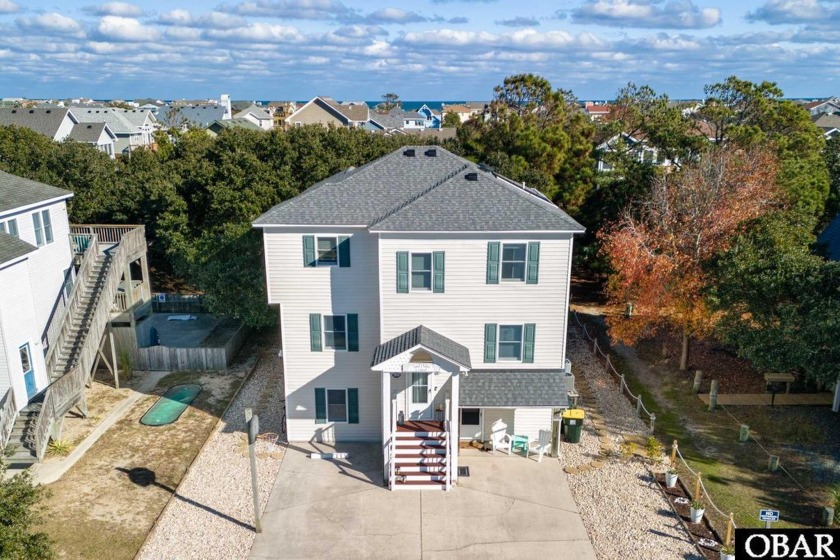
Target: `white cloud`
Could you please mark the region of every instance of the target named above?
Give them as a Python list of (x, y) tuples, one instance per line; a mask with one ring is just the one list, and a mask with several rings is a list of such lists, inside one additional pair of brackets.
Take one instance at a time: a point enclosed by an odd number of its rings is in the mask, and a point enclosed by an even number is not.
[(397, 8), (390, 7), (381, 9), (371, 13), (365, 17), (365, 21), (369, 23), (380, 24), (402, 24), (415, 23), (429, 21), (429, 18), (412, 11), (408, 11)]
[(130, 3), (119, 1), (116, 1), (97, 6), (89, 6), (84, 9), (87, 12), (97, 15), (106, 16), (108, 15), (126, 17), (139, 17), (144, 15), (144, 10), (138, 6)]
[(579, 23), (623, 27), (674, 29), (699, 29), (712, 27), (722, 23), (721, 14), (719, 8), (699, 8), (690, 0), (669, 0), (664, 3), (654, 0), (587, 0), (583, 5), (572, 11), (572, 22)]
[(348, 21), (354, 18), (358, 18), (358, 11), (348, 7), (338, 0), (251, 0), (232, 5), (223, 5), (218, 8), (219, 11), (244, 15), (287, 19)]
[(35, 16), (21, 18), (17, 21), (20, 27), (33, 31), (41, 31), (49, 33), (66, 34), (80, 34), (82, 30), (81, 26), (76, 20), (58, 13), (50, 12), (49, 13), (39, 14)]
[(20, 11), (21, 6), (10, 0), (0, 0), (0, 14), (5, 13), (14, 13)]
[(230, 29), (240, 27), (247, 25), (246, 19), (240, 16), (220, 12), (216, 11), (195, 16), (185, 9), (174, 9), (163, 14), (157, 19), (157, 23), (168, 25), (174, 25), (186, 27), (192, 27), (212, 29)]
[(252, 43), (256, 42), (275, 43), (294, 43), (304, 41), (304, 37), (295, 27), (261, 22), (256, 22), (246, 26), (222, 30), (209, 30), (204, 33), (204, 37), (218, 40), (222, 40)]
[(157, 40), (161, 35), (160, 31), (154, 28), (145, 25), (136, 19), (117, 16), (106, 16), (100, 19), (97, 28), (98, 33), (104, 38), (116, 41), (136, 42)]
[(747, 20), (752, 21), (761, 21), (771, 24), (782, 24), (836, 21), (840, 21), (840, 5), (836, 2), (827, 2), (820, 0), (770, 0), (758, 9), (747, 14)]
[(540, 25), (539, 19), (532, 17), (525, 17), (519, 16), (514, 18), (503, 20), (497, 20), (495, 23), (499, 25), (511, 27), (535, 27)]

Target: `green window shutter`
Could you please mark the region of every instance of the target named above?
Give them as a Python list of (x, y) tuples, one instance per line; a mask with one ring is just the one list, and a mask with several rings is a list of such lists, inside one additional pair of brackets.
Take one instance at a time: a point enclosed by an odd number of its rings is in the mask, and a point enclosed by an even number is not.
[(326, 388), (315, 388), (315, 424), (323, 424), (327, 422)]
[(534, 351), (535, 329), (535, 324), (524, 324), (524, 331), (523, 358), (522, 363), (534, 363)]
[(529, 242), (528, 244), (526, 284), (538, 284), (539, 255), (540, 253), (540, 242)]
[(348, 412), (348, 423), (353, 424), (359, 424), (359, 413), (358, 388), (347, 388)]
[(350, 236), (339, 236), (337, 240), (338, 244), (338, 249), (339, 267), (351, 267), (350, 246)]
[(347, 350), (351, 352), (359, 352), (358, 314), (347, 314), (346, 317), (347, 341)]
[(305, 267), (316, 267), (315, 239), (314, 236), (308, 235), (303, 236), (303, 261)]
[(488, 242), (487, 255), (487, 260), (486, 283), (489, 284), (498, 284), (499, 280), (500, 242)]
[(409, 253), (401, 251), (396, 253), (396, 289), (397, 293), (409, 293), (409, 274), (408, 270), (409, 262)]
[(310, 326), (310, 341), (311, 351), (315, 351), (319, 352), (322, 351), (321, 321), (321, 314), (310, 314), (309, 318)]
[(497, 326), (496, 324), (485, 324), (485, 342), (484, 363), (495, 363), (496, 359), (496, 348)]
[(444, 283), (445, 261), (445, 252), (441, 251), (433, 252), (433, 293), (444, 293)]

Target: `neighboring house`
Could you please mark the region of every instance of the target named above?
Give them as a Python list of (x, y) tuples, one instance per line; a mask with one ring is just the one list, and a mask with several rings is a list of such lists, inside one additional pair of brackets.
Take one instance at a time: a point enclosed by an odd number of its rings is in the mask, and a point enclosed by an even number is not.
[(269, 131), (273, 129), (274, 125), (273, 117), (264, 109), (252, 104), (252, 105), (237, 113), (232, 117), (235, 119), (245, 119), (251, 122), (263, 130)]
[(840, 114), (832, 114), (822, 113), (812, 117), (812, 120), (816, 126), (822, 130), (826, 139), (830, 138), (836, 135), (838, 130), (840, 130)]
[(613, 172), (613, 167), (607, 156), (612, 153), (628, 153), (637, 161), (641, 163), (648, 163), (663, 167), (670, 167), (675, 163), (663, 156), (656, 147), (648, 144), (643, 138), (635, 137), (626, 133), (620, 133), (607, 140), (596, 147), (597, 161), (597, 172)]
[(70, 231), (66, 203), (73, 194), (68, 191), (0, 172), (0, 401), (7, 399), (9, 389), (14, 393), (15, 412), (21, 409), (38, 393), (51, 382), (45, 361), (46, 347), (43, 340), (58, 300), (68, 295), (73, 283), (73, 256), (69, 237)]
[[(253, 223), (263, 232), (268, 302), (279, 306), (285, 377), (286, 424), (289, 441), (312, 442), (370, 441), (383, 446), (384, 476), (391, 488), (448, 488), (457, 478), (458, 442), (488, 441), (493, 431), (537, 438), (540, 430), (551, 430), (555, 410), (567, 407), (572, 368), (565, 356), (573, 237), (585, 229), (537, 191), (490, 172), (437, 146), (408, 146), (361, 167), (340, 172), (269, 210)], [(424, 469), (423, 446), (429, 446), (434, 469)]]
[(74, 115), (80, 123), (98, 123), (105, 122), (116, 138), (115, 145), (115, 153), (121, 155), (129, 155), (134, 149), (152, 147), (154, 143), (154, 132), (157, 126), (157, 120), (150, 110), (134, 109), (104, 108), (99, 109), (79, 108), (70, 108)]
[(319, 96), (314, 98), (286, 117), (284, 121), (286, 127), (297, 127), (312, 124), (319, 124), (323, 126), (332, 125), (338, 127), (357, 128), (366, 126), (370, 119), (370, 113), (368, 105), (364, 102), (354, 103), (338, 103), (333, 98)]
[(206, 128), (209, 134), (214, 137), (219, 135), (225, 129), (239, 128), (262, 131), (264, 130), (255, 124), (250, 120), (246, 118), (232, 118), (234, 119), (222, 120), (218, 120), (212, 123)]
[(455, 113), (459, 118), (461, 123), (464, 123), (474, 117), (485, 114), (486, 109), (486, 105), (482, 104), (473, 105), (463, 104), (455, 104), (449, 105), (443, 104), (442, 109), (442, 115), (444, 116), (448, 113)]
[(441, 126), (441, 116), (439, 112), (434, 111), (424, 104), (421, 108), (416, 111), (407, 111), (400, 108), (394, 108), (389, 111), (384, 113), (378, 112), (374, 112), (370, 114), (369, 122), (366, 127), (371, 130), (388, 132), (399, 131), (407, 132), (427, 130), (428, 129), (439, 129)]
[(0, 126), (8, 126), (12, 125), (32, 130), (58, 142), (65, 140), (71, 133), (75, 125), (79, 123), (77, 117), (66, 108), (0, 108)]
[(284, 128), (284, 122), (285, 118), (297, 110), (297, 103), (293, 101), (271, 101), (268, 106), (268, 110), (274, 120), (274, 128), (280, 129)]
[(116, 136), (105, 122), (98, 123), (80, 123), (75, 125), (67, 139), (78, 142), (90, 144), (94, 146), (99, 150), (109, 155), (113, 159), (115, 157)]
[(161, 125), (167, 128), (174, 128), (186, 131), (191, 128), (198, 128), (207, 129), (214, 121), (231, 119), (233, 115), (230, 95), (222, 94), (218, 103), (201, 102), (197, 103), (187, 102), (180, 102), (160, 109), (159, 118)]
[(809, 111), (812, 117), (818, 116), (822, 114), (840, 114), (840, 99), (833, 97), (828, 99), (815, 101), (803, 104), (803, 108)]
[(599, 121), (609, 117), (611, 110), (611, 106), (605, 103), (601, 104), (588, 101), (584, 105), (584, 111), (592, 121)]

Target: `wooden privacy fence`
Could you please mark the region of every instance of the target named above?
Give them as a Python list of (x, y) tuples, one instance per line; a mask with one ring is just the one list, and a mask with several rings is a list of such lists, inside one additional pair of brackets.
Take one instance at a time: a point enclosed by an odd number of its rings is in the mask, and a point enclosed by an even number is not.
[(203, 313), (207, 311), (204, 305), (204, 296), (201, 294), (182, 294), (160, 293), (154, 293), (151, 298), (152, 304), (152, 308), (155, 313)]
[(137, 349), (137, 369), (148, 371), (168, 371), (191, 370), (201, 371), (216, 370), (224, 370), (231, 362), (244, 341), (246, 331), (242, 324), (223, 346), (217, 347), (175, 348), (164, 346), (155, 346)]

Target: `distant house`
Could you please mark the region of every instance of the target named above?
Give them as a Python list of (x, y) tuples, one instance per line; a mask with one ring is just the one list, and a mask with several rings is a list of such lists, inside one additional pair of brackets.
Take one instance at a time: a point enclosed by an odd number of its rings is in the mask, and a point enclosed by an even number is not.
[(297, 103), (293, 101), (271, 101), (268, 106), (268, 111), (272, 116), (274, 120), (274, 128), (280, 129), (284, 128), (284, 122), (285, 118), (293, 113), (297, 110)]
[(339, 127), (354, 128), (365, 127), (370, 119), (370, 113), (368, 105), (362, 102), (339, 103), (332, 98), (319, 96), (314, 98), (285, 118), (284, 122), (286, 127), (297, 127), (312, 124), (319, 124), (323, 126), (333, 125)]
[(442, 116), (444, 116), (448, 113), (453, 113), (457, 115), (462, 123), (464, 123), (476, 116), (485, 114), (487, 108), (487, 104), (478, 103), (476, 104), (455, 104), (449, 105), (443, 104), (442, 109)]
[(424, 104), (421, 108), (416, 111), (407, 111), (399, 107), (394, 108), (387, 112), (375, 112), (371, 114), (367, 128), (374, 131), (383, 131), (389, 133), (398, 130), (404, 132), (417, 131), (429, 129), (440, 129), (442, 121), (440, 112), (434, 111)]
[(263, 130), (272, 130), (274, 126), (274, 121), (272, 116), (264, 109), (253, 104), (252, 105), (235, 114), (232, 118), (237, 119), (245, 119), (251, 122)]
[(619, 133), (596, 147), (597, 161), (597, 172), (612, 172), (614, 168), (609, 160), (608, 154), (621, 152), (630, 154), (636, 161), (663, 167), (669, 167), (675, 163), (663, 156), (656, 147), (649, 145), (643, 138), (624, 133)]
[(803, 104), (803, 107), (808, 110), (812, 117), (818, 116), (822, 114), (840, 114), (840, 98), (834, 97), (828, 99), (815, 101)]
[(138, 109), (130, 109), (107, 108), (101, 109), (71, 108), (72, 112), (80, 123), (100, 123), (105, 122), (116, 138), (115, 145), (115, 153), (122, 155), (127, 155), (137, 148), (150, 147), (155, 143), (153, 134), (157, 124), (157, 118), (149, 111)]
[(160, 109), (158, 116), (158, 120), (163, 127), (180, 129), (185, 131), (191, 128), (199, 128), (206, 129), (214, 122), (218, 120), (227, 120), (233, 117), (230, 95), (222, 94), (219, 102), (179, 102)]
[(605, 103), (603, 105), (588, 101), (584, 105), (584, 111), (592, 121), (598, 121), (608, 117), (612, 109), (610, 105)]
[(231, 119), (214, 121), (207, 129), (208, 134), (214, 137), (219, 135), (223, 130), (237, 128), (241, 128), (249, 130), (256, 130), (261, 131), (265, 130), (255, 124), (250, 120), (246, 118), (235, 118)]
[(840, 127), (840, 114), (835, 114), (821, 113), (816, 115), (812, 116), (812, 120), (816, 126), (822, 130), (826, 138), (830, 138), (836, 136)]
[(67, 108), (32, 108), (28, 109), (18, 108), (0, 108), (0, 126), (16, 126), (29, 129), (58, 142), (65, 140), (71, 133), (74, 127), (80, 121)]
[(75, 125), (67, 139), (82, 143), (92, 144), (99, 150), (109, 155), (112, 159), (115, 158), (116, 144), (117, 138), (106, 123), (101, 122), (99, 123), (80, 123)]

